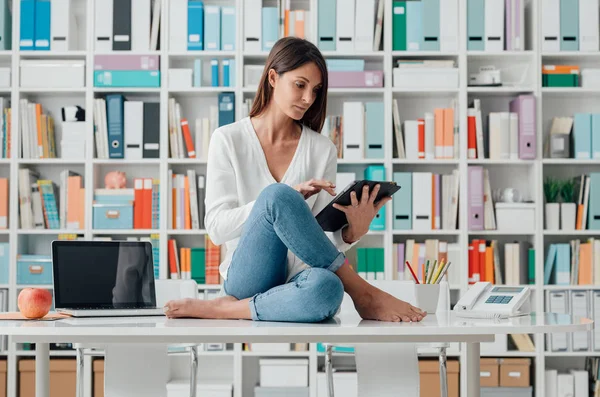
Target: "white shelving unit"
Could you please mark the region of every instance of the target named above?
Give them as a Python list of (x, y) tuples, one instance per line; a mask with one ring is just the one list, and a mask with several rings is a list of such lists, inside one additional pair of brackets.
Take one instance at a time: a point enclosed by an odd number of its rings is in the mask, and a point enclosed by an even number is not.
[[(600, 60), (600, 53), (563, 52), (547, 54), (541, 53), (540, 0), (527, 0), (526, 29), (529, 33), (525, 51), (487, 52), (466, 51), (466, 0), (459, 0), (459, 51), (448, 53), (425, 51), (392, 51), (392, 0), (385, 0), (383, 51), (354, 53), (323, 51), (325, 58), (362, 58), (384, 70), (384, 88), (354, 89), (329, 88), (328, 114), (340, 113), (342, 102), (352, 100), (379, 100), (385, 103), (385, 157), (380, 160), (349, 161), (341, 159), (337, 163), (340, 171), (352, 170), (360, 175), (368, 164), (384, 164), (388, 179), (395, 170), (449, 172), (458, 168), (460, 175), (459, 230), (410, 231), (393, 229), (391, 205), (386, 209), (386, 231), (369, 233), (358, 245), (385, 247), (385, 277), (392, 277), (392, 244), (412, 238), (422, 241), (429, 236), (460, 243), (462, 262), (453, 266), (461, 271), (460, 284), (451, 286), (454, 298), (468, 289), (467, 274), (468, 243), (472, 238), (493, 236), (502, 244), (517, 238), (529, 240), (536, 249), (536, 281), (532, 292), (535, 311), (544, 311), (544, 295), (546, 291), (560, 289), (572, 290), (591, 289), (595, 286), (544, 286), (541, 278), (548, 241), (566, 240), (572, 236), (599, 236), (600, 231), (577, 231), (568, 233), (544, 231), (542, 182), (545, 174), (573, 175), (600, 169), (600, 162), (595, 160), (543, 159), (542, 152), (544, 138), (552, 116), (572, 114), (576, 109), (600, 109), (600, 90), (577, 88), (542, 88), (540, 72), (544, 62), (594, 64)], [(206, 162), (193, 159), (169, 159), (167, 100), (172, 96), (181, 102), (188, 119), (208, 115), (208, 105), (216, 105), (218, 92), (235, 92), (236, 120), (241, 119), (243, 100), (254, 96), (255, 89), (243, 87), (243, 65), (264, 63), (268, 54), (245, 52), (243, 46), (243, 0), (206, 0), (205, 4), (235, 5), (237, 26), (235, 51), (170, 52), (168, 46), (169, 0), (162, 0), (160, 50), (142, 53), (160, 55), (161, 88), (97, 88), (93, 86), (93, 57), (100, 53), (94, 51), (94, 0), (72, 0), (79, 25), (80, 44), (77, 50), (59, 53), (19, 50), (19, 0), (13, 0), (13, 50), (0, 52), (0, 65), (12, 67), (12, 88), (0, 90), (0, 96), (12, 99), (12, 158), (0, 160), (0, 176), (9, 177), (9, 229), (0, 231), (0, 241), (10, 242), (10, 261), (9, 284), (0, 286), (9, 290), (9, 310), (17, 310), (16, 299), (21, 286), (16, 283), (16, 253), (49, 253), (51, 240), (61, 233), (77, 233), (88, 239), (98, 236), (126, 237), (160, 234), (161, 274), (167, 276), (167, 239), (176, 238), (181, 246), (202, 246), (206, 230), (172, 230), (167, 227), (167, 217), (163, 210), (158, 230), (93, 230), (92, 225), (93, 188), (103, 187), (104, 173), (114, 170), (126, 171), (129, 185), (136, 176), (160, 178), (160, 209), (168, 208), (166, 180), (169, 168), (179, 172), (193, 167), (198, 173), (206, 173)], [(111, 92), (121, 92), (129, 99), (160, 102), (161, 158), (138, 160), (103, 160), (94, 158), (93, 99)], [(485, 115), (491, 110), (506, 110), (508, 101), (520, 93), (531, 93), (537, 97), (537, 156), (535, 160), (515, 161), (467, 160), (467, 108), (471, 98), (481, 98)], [(61, 170), (69, 167), (83, 174), (86, 191), (86, 222), (84, 230), (20, 230), (18, 218), (18, 169), (25, 166), (40, 169), (46, 177), (56, 181)], [(78, 104), (86, 109), (87, 143), (85, 157), (78, 161), (19, 159), (19, 101), (23, 97), (38, 102), (58, 120), (60, 106)], [(472, 231), (467, 230), (467, 169), (469, 165), (482, 165), (491, 170), (492, 188), (507, 187), (506, 183), (526, 178), (527, 192), (536, 203), (536, 229), (524, 232)], [(455, 98), (459, 101), (460, 123), (460, 158), (451, 160), (411, 161), (392, 158), (392, 101), (398, 99), (402, 119), (413, 118)], [(440, 89), (404, 90), (392, 87), (392, 67), (397, 58), (456, 59), (460, 72), (460, 87), (455, 90)], [(86, 59), (86, 87), (81, 89), (42, 89), (20, 88), (19, 63), (20, 59)], [(170, 66), (189, 67), (196, 59), (235, 58), (237, 86), (233, 87), (210, 87), (170, 90), (167, 72)], [(236, 397), (251, 395), (254, 384), (258, 381), (258, 353), (242, 351), (241, 344), (234, 344), (232, 352), (201, 352), (201, 371), (230, 372)], [(529, 66), (528, 80), (513, 87), (467, 87), (468, 72), (482, 64), (510, 65), (514, 63)], [(598, 356), (598, 352), (553, 353), (545, 351), (544, 337), (539, 335), (535, 339), (535, 353), (509, 352), (492, 356), (532, 357), (534, 366), (533, 378), (537, 397), (544, 397), (544, 372), (546, 360)], [(17, 360), (34, 354), (11, 343), (8, 351), (0, 352), (8, 361), (8, 396), (17, 397)], [(316, 397), (317, 364), (322, 362), (312, 343), (308, 352), (273, 353), (267, 356), (309, 357), (311, 397)], [(292, 8), (311, 9), (310, 28), (314, 42), (317, 32), (317, 0), (292, 0)], [(186, 357), (181, 355), (174, 367), (187, 376)], [(464, 369), (466, 356), (461, 351), (451, 351), (450, 356), (458, 356)], [(466, 377), (463, 371), (460, 385), (465, 397)], [(74, 352), (50, 352), (54, 356), (72, 356)], [(200, 290), (215, 289), (219, 286), (201, 285)], [(495, 186), (494, 179), (498, 174), (502, 186)], [(274, 0), (264, 0), (263, 5), (274, 6)], [(86, 380), (90, 394), (91, 378), (87, 373)]]

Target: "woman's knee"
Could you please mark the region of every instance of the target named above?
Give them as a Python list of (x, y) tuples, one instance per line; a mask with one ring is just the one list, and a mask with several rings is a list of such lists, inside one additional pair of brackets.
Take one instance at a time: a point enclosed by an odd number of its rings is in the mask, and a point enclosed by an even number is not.
[(317, 268), (312, 268), (309, 282), (306, 286), (308, 298), (306, 300), (306, 310), (312, 311), (311, 317), (313, 317), (315, 322), (324, 320), (333, 317), (336, 313), (342, 302), (344, 295), (344, 290), (342, 282), (337, 275), (328, 270)]
[(283, 183), (274, 183), (269, 185), (262, 190), (257, 200), (265, 200), (268, 202), (278, 204), (282, 204), (286, 205), (295, 200), (302, 199), (302, 197), (299, 192), (294, 189), (290, 186)]

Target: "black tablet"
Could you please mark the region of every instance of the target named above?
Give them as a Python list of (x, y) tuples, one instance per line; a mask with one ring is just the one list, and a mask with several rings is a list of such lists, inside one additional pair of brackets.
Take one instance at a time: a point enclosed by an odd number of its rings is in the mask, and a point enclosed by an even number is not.
[(376, 203), (384, 197), (391, 196), (401, 188), (394, 181), (389, 181), (356, 180), (347, 186), (322, 210), (317, 214), (316, 219), (324, 231), (332, 232), (340, 229), (348, 223), (345, 213), (333, 207), (334, 202), (344, 206), (351, 205), (351, 191), (356, 192), (357, 199), (360, 201), (364, 186), (369, 185), (369, 194), (378, 183), (381, 186), (375, 201)]

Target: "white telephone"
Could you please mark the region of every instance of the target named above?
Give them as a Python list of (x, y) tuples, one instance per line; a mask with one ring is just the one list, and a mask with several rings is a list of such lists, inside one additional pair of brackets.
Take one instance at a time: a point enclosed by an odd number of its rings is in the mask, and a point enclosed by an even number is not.
[(471, 318), (494, 319), (502, 319), (517, 316), (530, 314), (530, 289), (525, 287), (495, 286), (489, 282), (478, 282), (473, 285), (454, 307), (457, 316)]

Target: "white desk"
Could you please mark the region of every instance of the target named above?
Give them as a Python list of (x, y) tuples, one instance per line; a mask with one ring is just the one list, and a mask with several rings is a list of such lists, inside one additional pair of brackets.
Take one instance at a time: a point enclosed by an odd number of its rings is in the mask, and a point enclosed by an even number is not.
[(436, 315), (429, 315), (420, 323), (389, 323), (340, 318), (317, 324), (279, 323), (230, 320), (168, 319), (161, 317), (72, 319), (52, 321), (0, 321), (0, 335), (11, 335), (16, 343), (29, 342), (36, 343), (36, 397), (48, 397), (49, 371), (49, 343), (63, 342), (72, 343), (150, 343), (163, 344), (220, 342), (225, 343), (319, 342), (342, 343), (438, 342), (466, 342), (467, 397), (480, 397), (479, 370), (480, 342), (493, 342), (495, 334), (523, 333), (544, 333), (586, 331), (593, 329), (593, 321), (568, 315), (548, 313), (495, 321), (459, 318), (452, 312), (443, 312)]

